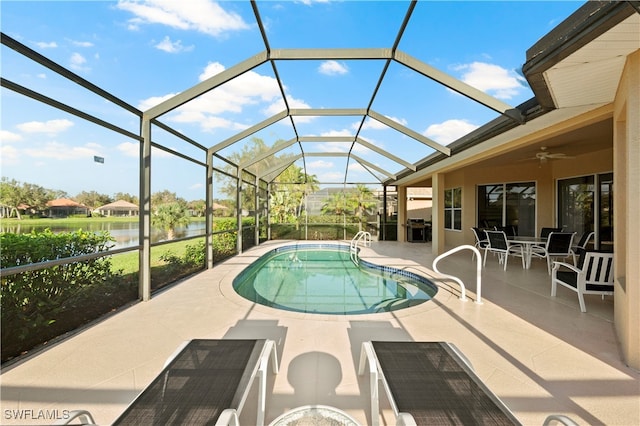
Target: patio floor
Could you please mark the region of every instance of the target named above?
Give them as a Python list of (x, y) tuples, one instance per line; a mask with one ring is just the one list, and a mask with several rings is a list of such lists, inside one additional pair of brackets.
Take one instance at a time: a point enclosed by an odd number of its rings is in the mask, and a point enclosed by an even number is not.
[[(566, 414), (581, 424), (640, 425), (640, 375), (622, 362), (613, 325), (613, 299), (587, 295), (587, 313), (580, 313), (576, 293), (560, 287), (557, 298), (550, 298), (550, 281), (544, 261), (536, 260), (531, 270), (523, 270), (516, 259), (505, 273), (492, 256), (483, 271), (482, 304), (476, 304), (475, 265), (469, 252), (460, 252), (440, 262), (439, 270), (460, 276), (468, 286), (469, 301), (460, 301), (455, 283), (434, 278), (441, 289), (431, 302), (392, 313), (345, 316), (331, 316), (286, 312), (252, 304), (234, 294), (230, 281), (249, 263), (282, 242), (269, 242), (228, 260), (155, 296), (149, 303), (138, 303), (20, 362), (4, 368), (1, 377), (2, 424), (48, 424), (50, 419), (16, 419), (16, 415), (64, 415), (64, 410), (88, 409), (99, 424), (110, 424), (160, 371), (166, 359), (182, 341), (194, 338), (270, 338), (276, 340), (281, 369), (278, 375), (268, 377), (266, 423), (288, 410), (306, 404), (332, 405), (347, 412), (364, 425), (370, 423), (367, 377), (356, 375), (362, 341), (371, 340), (447, 341), (455, 344), (470, 360), (479, 376), (506, 404), (524, 425), (540, 425), (549, 414)], [(374, 263), (401, 267), (434, 277), (430, 244), (374, 241), (371, 248), (363, 248), (361, 256)], [(242, 424), (255, 424), (255, 388), (241, 418)], [(381, 392), (382, 424), (394, 424), (386, 398)]]

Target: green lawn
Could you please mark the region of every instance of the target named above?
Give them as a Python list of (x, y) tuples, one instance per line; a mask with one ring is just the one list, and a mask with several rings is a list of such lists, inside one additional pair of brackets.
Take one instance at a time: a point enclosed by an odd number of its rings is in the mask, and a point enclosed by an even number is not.
[[(193, 239), (185, 241), (181, 241), (162, 245), (151, 248), (151, 267), (164, 265), (167, 264), (160, 259), (161, 256), (169, 251), (179, 257), (183, 257), (186, 249), (186, 245), (194, 245), (200, 239)], [(113, 270), (117, 270), (122, 269), (125, 274), (138, 272), (139, 268), (139, 252), (135, 250), (133, 251), (114, 255), (112, 258), (112, 262)]]

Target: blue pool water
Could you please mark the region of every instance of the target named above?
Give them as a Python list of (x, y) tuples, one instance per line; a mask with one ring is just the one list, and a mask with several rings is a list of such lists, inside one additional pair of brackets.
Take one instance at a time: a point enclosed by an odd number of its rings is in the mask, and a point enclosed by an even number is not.
[(412, 273), (394, 268), (379, 266), (360, 260), (358, 267), (351, 260), (349, 247), (323, 244), (321, 245), (297, 245), (281, 247), (266, 254), (250, 265), (234, 279), (233, 286), (239, 295), (253, 302), (274, 308), (299, 312), (325, 314), (359, 314), (392, 311), (423, 303), (431, 299), (437, 291), (437, 287), (425, 278)]

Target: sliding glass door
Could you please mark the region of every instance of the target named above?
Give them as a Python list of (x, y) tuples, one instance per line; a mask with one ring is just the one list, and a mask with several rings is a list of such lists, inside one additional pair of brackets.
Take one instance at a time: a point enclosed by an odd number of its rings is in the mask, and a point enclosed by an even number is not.
[(565, 231), (576, 232), (579, 238), (584, 232), (595, 232), (596, 248), (605, 249), (613, 245), (613, 173), (582, 176), (558, 181), (558, 215), (558, 226), (562, 227)]
[(535, 236), (535, 219), (536, 189), (535, 182), (521, 182), (519, 183), (506, 183), (478, 186), (478, 212), (477, 222), (478, 226), (483, 228), (504, 227), (511, 227), (518, 235), (529, 236)]

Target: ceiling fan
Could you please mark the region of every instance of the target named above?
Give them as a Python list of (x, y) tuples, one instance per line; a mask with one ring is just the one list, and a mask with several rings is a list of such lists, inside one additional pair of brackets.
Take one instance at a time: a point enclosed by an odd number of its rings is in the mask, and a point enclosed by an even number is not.
[(540, 151), (536, 153), (534, 157), (527, 158), (526, 160), (539, 160), (543, 164), (547, 162), (547, 161), (551, 159), (555, 160), (556, 159), (571, 159), (575, 157), (569, 156), (563, 153), (553, 153), (549, 152), (547, 147), (543, 146), (540, 147)]

